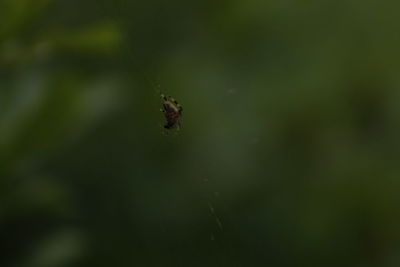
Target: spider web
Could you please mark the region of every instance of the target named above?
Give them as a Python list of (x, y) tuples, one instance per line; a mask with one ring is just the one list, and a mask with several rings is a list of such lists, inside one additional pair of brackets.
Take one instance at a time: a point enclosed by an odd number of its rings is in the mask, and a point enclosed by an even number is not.
[[(140, 78), (144, 79), (145, 83), (150, 87), (158, 101), (161, 93), (167, 93), (161, 90), (161, 84), (154, 73), (147, 69), (157, 69), (152, 63), (151, 59), (144, 59), (140, 57), (139, 52), (135, 50), (135, 46), (131, 44), (130, 39), (127, 35), (128, 35), (130, 24), (127, 19), (128, 15), (134, 16), (131, 2), (127, 0), (118, 0), (112, 1), (102, 0), (98, 0), (100, 11), (111, 21), (117, 24), (122, 30), (123, 37), (121, 43), (121, 50), (126, 52), (126, 57), (123, 59), (128, 61), (134, 70), (136, 75)], [(203, 205), (208, 214), (208, 218), (215, 226), (208, 236), (210, 242), (217, 246), (222, 246), (220, 242), (222, 238), (221, 234), (224, 230), (224, 224), (218, 213), (219, 213), (214, 203), (220, 196), (219, 191), (213, 190), (213, 186), (209, 178), (206, 178), (202, 175), (196, 179), (201, 185), (204, 204)], [(167, 136), (177, 136), (177, 131), (166, 131), (162, 128), (162, 133)], [(140, 65), (143, 61), (146, 61), (147, 68)], [(150, 54), (156, 57), (157, 52), (152, 51)], [(163, 221), (161, 227), (165, 228)], [(155, 109), (158, 111), (159, 107)], [(219, 247), (218, 250), (223, 248)]]
[[(159, 95), (161, 86), (155, 77), (157, 76), (148, 70), (149, 68), (156, 69), (152, 64), (149, 64), (150, 60), (141, 58), (138, 53), (133, 46), (131, 38), (128, 37), (128, 32), (130, 32), (130, 26), (127, 21), (125, 12), (129, 11), (131, 9), (129, 4), (130, 2), (126, 0), (116, 0), (111, 2), (107, 0), (96, 0), (101, 13), (108, 18), (111, 22), (116, 24), (120, 28), (121, 32), (122, 39), (120, 43), (120, 47), (121, 51), (125, 52), (125, 60), (129, 62), (131, 67), (133, 68), (136, 75), (139, 79), (143, 79), (148, 86), (155, 92)], [(145, 62), (147, 65), (151, 65), (147, 69), (143, 66)], [(135, 41), (139, 39), (137, 37)]]
[[(123, 37), (121, 43), (121, 50), (126, 51), (126, 60), (128, 60), (138, 76), (143, 79), (154, 92), (157, 98), (164, 92), (161, 89), (161, 84), (154, 73), (155, 72), (150, 71), (139, 65), (140, 62), (146, 61), (145, 64), (151, 69), (156, 69), (151, 59), (139, 59), (141, 58), (138, 52), (130, 42), (131, 39), (127, 36), (131, 26), (128, 21), (127, 17), (135, 17), (135, 12), (132, 7), (132, 3), (128, 0), (117, 0), (113, 1), (99, 0), (99, 6), (104, 14), (113, 22), (117, 24), (122, 29)], [(212, 184), (210, 183), (209, 179), (202, 176), (198, 180), (202, 185), (204, 197), (204, 208), (208, 210), (209, 215), (215, 226), (215, 229), (210, 233), (209, 240), (212, 242), (216, 241), (221, 236), (217, 232), (222, 232), (224, 229), (223, 223), (214, 204), (215, 199), (219, 197), (219, 192), (211, 188)], [(177, 136), (176, 132), (166, 131), (163, 128), (163, 134), (169, 136)], [(156, 52), (152, 51), (150, 54), (154, 56)]]

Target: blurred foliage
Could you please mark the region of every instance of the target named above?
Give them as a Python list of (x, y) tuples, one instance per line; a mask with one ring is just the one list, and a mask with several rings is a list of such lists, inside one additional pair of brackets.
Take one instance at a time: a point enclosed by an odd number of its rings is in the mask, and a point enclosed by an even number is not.
[[(0, 0), (0, 267), (107, 266), (365, 266), (394, 267), (400, 264), (400, 217), (398, 213), (400, 177), (399, 156), (400, 102), (399, 3), (392, 1), (210, 1), (50, 0)], [(174, 96), (184, 107), (183, 130), (167, 134), (162, 128), (163, 119), (160, 113), (159, 91)]]

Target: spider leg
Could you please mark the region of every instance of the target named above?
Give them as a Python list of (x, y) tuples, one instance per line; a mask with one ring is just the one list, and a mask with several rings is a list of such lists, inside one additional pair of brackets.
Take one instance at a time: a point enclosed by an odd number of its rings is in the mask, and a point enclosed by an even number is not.
[(160, 95), (161, 97), (164, 101), (168, 101), (168, 98), (163, 94)]

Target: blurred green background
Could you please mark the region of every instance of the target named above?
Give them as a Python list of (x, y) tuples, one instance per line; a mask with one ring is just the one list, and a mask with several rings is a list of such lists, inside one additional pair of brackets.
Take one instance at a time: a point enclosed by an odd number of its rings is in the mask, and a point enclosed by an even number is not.
[[(173, 1), (87, 0), (0, 0), (0, 267), (139, 266), (305, 266), (400, 267), (400, 149), (400, 52), (400, 3), (393, 1), (231, 0)], [(168, 135), (162, 128), (164, 120), (160, 111), (159, 91), (174, 96), (184, 107), (183, 130)]]

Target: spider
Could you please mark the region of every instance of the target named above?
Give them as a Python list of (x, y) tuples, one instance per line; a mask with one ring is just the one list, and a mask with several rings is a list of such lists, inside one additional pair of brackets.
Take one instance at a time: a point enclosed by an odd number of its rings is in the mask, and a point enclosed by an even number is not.
[(183, 108), (182, 107), (175, 99), (168, 96), (168, 97), (163, 94), (161, 94), (163, 108), (159, 110), (164, 113), (164, 115), (167, 122), (164, 126), (165, 129), (171, 129), (175, 128), (179, 130), (181, 127), (181, 120)]

